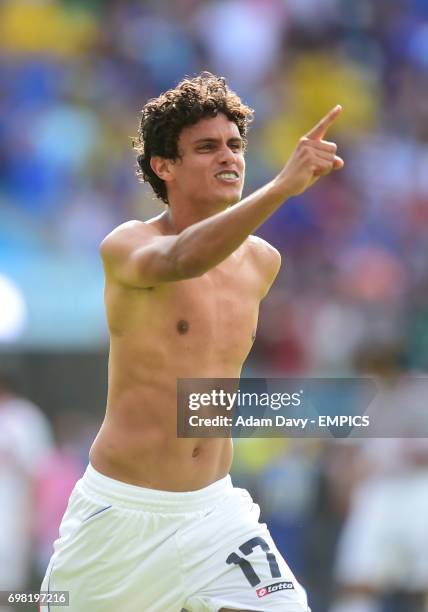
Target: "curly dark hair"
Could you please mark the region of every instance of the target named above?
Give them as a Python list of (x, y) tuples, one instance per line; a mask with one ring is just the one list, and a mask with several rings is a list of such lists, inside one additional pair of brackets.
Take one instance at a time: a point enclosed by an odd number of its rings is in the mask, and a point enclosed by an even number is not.
[(196, 124), (201, 119), (207, 117), (215, 117), (219, 113), (223, 113), (229, 120), (234, 122), (237, 126), (245, 146), (247, 141), (246, 137), (248, 126), (253, 117), (253, 110), (244, 104), (236, 94), (227, 85), (224, 77), (218, 77), (208, 72), (204, 72), (193, 78), (185, 78), (173, 89), (167, 91), (156, 98), (149, 100), (143, 108), (137, 137), (133, 144), (137, 154), (137, 175), (142, 182), (148, 182), (156, 194), (164, 203), (168, 204), (168, 196), (165, 182), (157, 176), (150, 166), (151, 156), (158, 156), (174, 160), (179, 158), (178, 143), (179, 135), (184, 127)]

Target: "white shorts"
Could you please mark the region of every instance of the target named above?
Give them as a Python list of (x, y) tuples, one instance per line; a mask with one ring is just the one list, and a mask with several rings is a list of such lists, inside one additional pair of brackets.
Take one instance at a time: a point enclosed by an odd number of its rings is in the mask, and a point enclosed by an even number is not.
[[(68, 612), (170, 612), (216, 612), (223, 607), (240, 610), (291, 612), (309, 612), (306, 595), (277, 549), (265, 525), (258, 522), (260, 511), (246, 490), (234, 488), (229, 475), (201, 490), (189, 492), (165, 492), (131, 485), (108, 478), (89, 465), (86, 472), (76, 486), (71, 496), (42, 586), (43, 591), (69, 591), (70, 601)], [(62, 612), (63, 608), (51, 605), (40, 608), (44, 612)]]

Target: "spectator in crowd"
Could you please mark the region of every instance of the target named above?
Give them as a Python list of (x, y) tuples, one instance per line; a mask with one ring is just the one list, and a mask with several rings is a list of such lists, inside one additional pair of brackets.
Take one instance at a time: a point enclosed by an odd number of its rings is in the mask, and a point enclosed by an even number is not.
[(6, 374), (0, 373), (0, 521), (2, 532), (0, 540), (0, 590), (16, 590), (28, 587), (30, 569), (30, 554), (32, 542), (33, 510), (35, 476), (42, 461), (52, 446), (51, 428), (46, 417), (36, 405), (16, 392)]
[(364, 374), (378, 377), (379, 389), (367, 412), (382, 437), (354, 440), (352, 462), (341, 466), (347, 473), (352, 484), (349, 510), (339, 541), (336, 560), (336, 576), (339, 587), (337, 600), (330, 612), (383, 612), (382, 602), (386, 596), (394, 599), (395, 605), (401, 601), (399, 609), (411, 612), (425, 612), (428, 601), (428, 564), (425, 545), (428, 538), (428, 443), (427, 434), (426, 410), (427, 384), (425, 379), (410, 376), (404, 371), (401, 351), (391, 346), (370, 346), (358, 352), (357, 367)]

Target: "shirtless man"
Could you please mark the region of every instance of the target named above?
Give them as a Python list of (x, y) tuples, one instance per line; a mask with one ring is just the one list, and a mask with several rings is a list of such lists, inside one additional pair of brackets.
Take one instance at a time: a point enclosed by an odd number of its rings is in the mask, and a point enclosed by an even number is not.
[(287, 164), (275, 179), (240, 202), (245, 170), (244, 154), (247, 126), (253, 112), (226, 86), (224, 79), (205, 73), (148, 102), (143, 110), (137, 146), (140, 174), (167, 205), (166, 211), (148, 222), (130, 221), (118, 227), (100, 245), (106, 278), (105, 300), (111, 338), (107, 413), (90, 453), (90, 466), (72, 494), (43, 586), (47, 590), (69, 590), (71, 612), (145, 612), (260, 611), (303, 612), (308, 610), (305, 593), (278, 552), (265, 525), (258, 523), (259, 511), (247, 492), (233, 487), (228, 474), (232, 460), (232, 441), (228, 438), (177, 439), (177, 383), (178, 378), (238, 378), (254, 339), (260, 301), (265, 297), (280, 268), (280, 254), (265, 241), (250, 235), (290, 197), (301, 193), (322, 176), (343, 167), (343, 160), (336, 156), (336, 145), (322, 139), (342, 108), (337, 105), (299, 143)]

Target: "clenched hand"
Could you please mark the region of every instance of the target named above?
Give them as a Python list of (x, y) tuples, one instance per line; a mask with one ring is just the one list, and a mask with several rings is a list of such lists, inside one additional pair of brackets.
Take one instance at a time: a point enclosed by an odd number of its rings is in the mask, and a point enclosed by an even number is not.
[(288, 197), (300, 194), (315, 183), (320, 177), (328, 174), (334, 170), (338, 170), (344, 167), (344, 160), (336, 155), (337, 144), (324, 140), (326, 132), (342, 111), (342, 107), (338, 105), (331, 110), (304, 136), (300, 139), (293, 153), (285, 166), (276, 179), (282, 184)]

